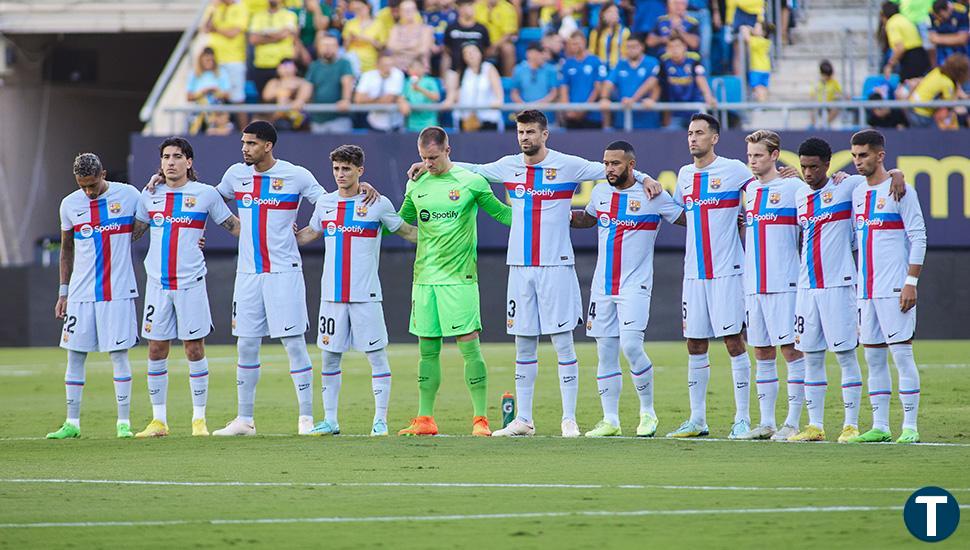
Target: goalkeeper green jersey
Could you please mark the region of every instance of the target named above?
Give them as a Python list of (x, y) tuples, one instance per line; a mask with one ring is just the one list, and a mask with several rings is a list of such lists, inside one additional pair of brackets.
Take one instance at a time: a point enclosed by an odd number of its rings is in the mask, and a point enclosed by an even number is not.
[(511, 224), (512, 209), (496, 197), (483, 177), (454, 165), (449, 172), (436, 176), (427, 172), (416, 180), (408, 182), (404, 200), (400, 212), (401, 217), (409, 223), (417, 223), (419, 233), (415, 263), (413, 284), (432, 285), (477, 284), (477, 212), (480, 207), (494, 219), (507, 226)]

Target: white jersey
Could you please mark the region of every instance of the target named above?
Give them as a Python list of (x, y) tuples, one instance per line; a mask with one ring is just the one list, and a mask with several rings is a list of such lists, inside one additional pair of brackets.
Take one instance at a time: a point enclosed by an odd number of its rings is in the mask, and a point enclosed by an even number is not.
[(830, 179), (820, 190), (814, 190), (806, 183), (796, 190), (796, 205), (799, 224), (803, 233), (799, 281), (799, 288), (816, 289), (854, 285), (856, 268), (852, 254), (855, 238), (852, 216), (852, 193), (859, 184), (865, 185), (865, 177), (856, 175), (848, 177), (837, 185)]
[(687, 216), (687, 234), (684, 275), (685, 279), (709, 279), (743, 274), (744, 253), (738, 231), (738, 218), (741, 193), (754, 178), (745, 164), (736, 160), (718, 157), (704, 169), (698, 169), (692, 164), (684, 165), (679, 172), (674, 197), (675, 202), (684, 206)]
[(528, 266), (572, 265), (575, 261), (571, 240), (569, 223), (572, 198), (579, 184), (583, 181), (605, 179), (605, 168), (601, 162), (592, 162), (582, 158), (550, 150), (545, 159), (537, 165), (526, 165), (524, 154), (510, 155), (489, 164), (480, 165), (458, 164), (484, 177), (491, 183), (503, 183), (511, 198), (512, 216), (507, 253), (507, 265)]
[(139, 198), (138, 189), (123, 183), (107, 182), (108, 188), (102, 195), (93, 200), (89, 199), (82, 190), (78, 189), (63, 199), (60, 206), (61, 230), (74, 232), (74, 258), (68, 297), (68, 302), (98, 302), (134, 298), (138, 296), (131, 258), (131, 235)]
[(400, 228), (403, 221), (388, 198), (382, 197), (375, 203), (369, 206), (364, 204), (362, 194), (351, 198), (340, 197), (337, 192), (323, 194), (317, 202), (309, 224), (314, 230), (323, 233), (326, 252), (321, 282), (323, 300), (333, 302), (369, 302), (383, 300), (378, 272), (382, 226), (393, 232)]
[(234, 164), (226, 172), (217, 188), (224, 198), (236, 200), (241, 226), (237, 272), (244, 273), (260, 273), (294, 271), (302, 271), (302, 263), (292, 226), (295, 222), (301, 198), (305, 198), (313, 204), (324, 191), (311, 173), (302, 167), (277, 159), (273, 167), (262, 173), (256, 172), (254, 167), (241, 163)]
[(853, 191), (853, 204), (858, 247), (858, 296), (863, 299), (897, 297), (904, 285), (910, 264), (923, 265), (926, 247), (925, 225), (916, 190), (907, 184), (905, 196), (898, 202), (890, 196), (890, 178), (877, 185), (860, 185)]
[(683, 211), (665, 190), (652, 200), (647, 198), (642, 186), (637, 184), (623, 190), (615, 189), (607, 183), (595, 185), (592, 191), (590, 201), (586, 208), (586, 213), (597, 218), (598, 246), (597, 261), (592, 281), (592, 292), (611, 296), (629, 292), (644, 292), (649, 296), (652, 292), (654, 247), (662, 218), (673, 224)]
[(746, 294), (763, 294), (783, 292), (795, 292), (797, 287), (799, 264), (799, 227), (796, 221), (795, 193), (805, 183), (795, 178), (777, 178), (764, 184), (757, 179), (748, 185), (745, 191), (745, 260), (744, 273)]
[(206, 272), (204, 256), (198, 245), (199, 239), (203, 237), (207, 218), (211, 216), (215, 222), (221, 224), (232, 215), (220, 194), (212, 186), (190, 180), (183, 186), (174, 189), (164, 184), (158, 185), (153, 193), (146, 189), (142, 191), (136, 215), (137, 220), (150, 224), (150, 246), (144, 262), (147, 277), (158, 283), (162, 289), (171, 290), (189, 288), (202, 282)]

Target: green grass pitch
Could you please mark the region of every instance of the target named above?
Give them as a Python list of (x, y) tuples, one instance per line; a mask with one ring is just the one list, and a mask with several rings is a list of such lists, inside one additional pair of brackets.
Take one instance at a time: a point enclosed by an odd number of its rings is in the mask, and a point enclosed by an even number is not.
[[(920, 545), (903, 525), (901, 508), (912, 489), (933, 484), (949, 489), (966, 506), (970, 501), (970, 342), (921, 342), (914, 348), (922, 379), (920, 432), (924, 442), (946, 445), (850, 445), (648, 439), (566, 440), (558, 438), (560, 403), (552, 346), (541, 346), (535, 413), (539, 438), (508, 440), (463, 437), (471, 431), (471, 404), (460, 378), (460, 358), (453, 344), (445, 345), (443, 380), (436, 417), (442, 433), (454, 437), (377, 439), (359, 436), (369, 432), (373, 409), (368, 366), (361, 354), (346, 354), (339, 421), (344, 435), (328, 438), (296, 437), (296, 399), (282, 348), (276, 342), (264, 344), (256, 413), (258, 438), (190, 438), (190, 398), (185, 357), (170, 359), (169, 438), (116, 441), (110, 365), (105, 354), (89, 355), (80, 441), (46, 441), (41, 438), (64, 420), (63, 351), (56, 349), (0, 349), (0, 548), (178, 547), (477, 548), (747, 547), (826, 548), (882, 548)], [(646, 344), (656, 368), (656, 406), (663, 434), (687, 418), (686, 351), (681, 342)], [(398, 344), (390, 348), (393, 382), (389, 427), (400, 430), (416, 410), (416, 346)], [(235, 413), (234, 348), (209, 347), (211, 380), (208, 419), (210, 430), (221, 427)], [(714, 343), (708, 408), (712, 438), (726, 438), (733, 412), (730, 369), (722, 344)], [(484, 345), (490, 372), (490, 421), (497, 428), (501, 393), (514, 389), (512, 345)], [(578, 345), (581, 370), (579, 417), (581, 430), (590, 429), (601, 415), (595, 382), (595, 345), (585, 342)], [(139, 431), (151, 419), (145, 379), (145, 347), (132, 351), (134, 378), (132, 428)], [(837, 437), (842, 418), (838, 368), (829, 355), (826, 421), (829, 441)], [(637, 421), (637, 402), (624, 362), (623, 430), (633, 435)], [(941, 547), (970, 547), (969, 519)], [(898, 397), (893, 395), (891, 422), (896, 434), (902, 417)], [(860, 416), (863, 430), (871, 422), (867, 401)], [(777, 416), (782, 421), (786, 404), (782, 386)], [(315, 379), (316, 418), (323, 412)], [(752, 396), (752, 417), (757, 420), (757, 400)]]

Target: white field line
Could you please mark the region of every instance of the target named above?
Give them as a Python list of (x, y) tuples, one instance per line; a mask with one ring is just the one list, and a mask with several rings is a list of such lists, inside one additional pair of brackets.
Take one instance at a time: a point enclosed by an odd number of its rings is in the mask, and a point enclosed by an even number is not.
[[(9, 478), (0, 480), (0, 484), (76, 484), (138, 486), (213, 487), (249, 487), (253, 488), (270, 487), (315, 487), (332, 488), (351, 487), (432, 488), (474, 488), (497, 489), (516, 488), (539, 489), (607, 489), (652, 490), (718, 491), (764, 492), (842, 491), (861, 492), (913, 492), (918, 488), (892, 487), (788, 487), (732, 486), (629, 484), (618, 485), (600, 484), (526, 483), (435, 482), (282, 482), (206, 481), (144, 480), (72, 479), (46, 478)], [(952, 492), (970, 492), (970, 488), (947, 488)]]
[[(268, 518), (190, 520), (120, 521), (92, 522), (46, 522), (24, 523), (0, 523), (0, 529), (35, 528), (128, 527), (196, 525), (256, 525), (279, 524), (313, 524), (429, 522), (512, 519), (516, 520), (531, 519), (579, 517), (610, 517), (689, 516), (759, 514), (847, 513), (901, 511), (903, 506), (829, 506), (819, 507), (721, 509), (640, 510), (624, 511), (595, 510), (589, 511), (531, 512), (488, 514), (467, 514), (345, 517)], [(961, 505), (960, 509), (969, 509), (970, 505)]]

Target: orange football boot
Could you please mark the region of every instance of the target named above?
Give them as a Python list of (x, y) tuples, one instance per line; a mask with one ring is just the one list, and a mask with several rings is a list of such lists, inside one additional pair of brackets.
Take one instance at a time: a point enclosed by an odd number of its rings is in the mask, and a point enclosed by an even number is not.
[(488, 437), (492, 435), (492, 433), (489, 427), (488, 421), (486, 416), (475, 416), (473, 419), (473, 426), (472, 435), (477, 436)]
[(399, 431), (397, 435), (410, 436), (414, 436), (425, 435), (429, 436), (438, 434), (438, 429), (434, 419), (432, 416), (418, 416), (412, 420), (409, 426)]

